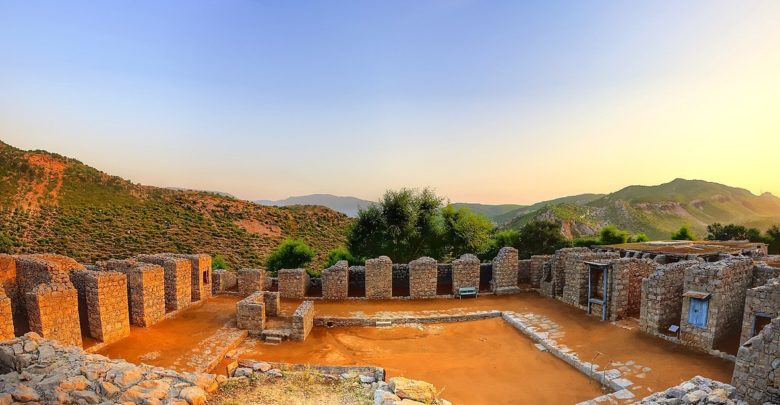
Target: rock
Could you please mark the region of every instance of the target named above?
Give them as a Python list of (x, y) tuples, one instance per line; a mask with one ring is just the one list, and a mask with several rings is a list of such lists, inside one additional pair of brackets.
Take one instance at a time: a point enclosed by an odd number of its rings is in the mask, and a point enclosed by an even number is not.
[(277, 369), (270, 369), (266, 374), (270, 376), (279, 378), (283, 377), (281, 370)]
[(85, 390), (89, 385), (89, 381), (83, 376), (80, 375), (78, 376), (71, 377), (63, 381), (59, 384), (59, 388), (64, 391), (78, 391)]
[(181, 390), (179, 397), (187, 401), (188, 404), (193, 405), (201, 405), (205, 404), (207, 397), (206, 392), (202, 389), (198, 387), (194, 387), (190, 386), (192, 387), (187, 387)]
[(25, 343), (23, 348), (24, 352), (29, 353), (31, 353), (37, 350), (38, 346), (37, 342), (30, 340)]
[(256, 362), (252, 367), (254, 371), (260, 371), (264, 373), (272, 369), (272, 367), (269, 363), (265, 362)]
[(148, 381), (143, 381), (125, 391), (121, 398), (124, 401), (128, 401), (136, 403), (143, 403), (152, 400), (160, 400), (165, 399), (168, 395), (168, 391), (170, 388), (170, 384), (161, 380), (146, 380)]
[(119, 388), (115, 385), (109, 382), (105, 381), (104, 381), (100, 383), (101, 392), (102, 391), (104, 395), (110, 398), (118, 394), (119, 392)]
[(233, 375), (235, 377), (240, 377), (244, 376), (249, 377), (253, 375), (253, 371), (251, 368), (241, 367), (237, 369), (236, 369)]
[(42, 362), (48, 361), (49, 359), (53, 358), (55, 354), (55, 350), (48, 344), (41, 344), (38, 349), (39, 357), (39, 361)]
[(686, 392), (679, 388), (674, 387), (676, 388), (671, 388), (666, 391), (666, 397), (669, 398), (682, 398), (685, 394)]
[(11, 394), (5, 393), (0, 393), (0, 405), (11, 405), (13, 401)]
[(729, 395), (727, 391), (721, 388), (715, 388), (707, 397), (707, 402), (714, 404), (727, 404)]
[(432, 384), (422, 381), (413, 380), (402, 377), (395, 377), (390, 380), (389, 385), (392, 391), (398, 396), (403, 399), (409, 399), (429, 403), (433, 403), (437, 400), (436, 389)]
[(374, 377), (372, 376), (361, 375), (360, 374), (359, 379), (362, 382), (360, 383), (370, 384), (375, 382), (376, 381)]
[(75, 401), (79, 403), (96, 404), (100, 403), (101, 401), (100, 397), (96, 393), (92, 391), (82, 390), (77, 391), (70, 392), (70, 397)]
[(378, 390), (374, 392), (374, 405), (394, 405), (396, 402), (401, 400), (401, 398), (394, 394), (390, 392), (382, 390)]
[(165, 402), (165, 405), (189, 405), (187, 401), (182, 399), (176, 398), (174, 399), (170, 399)]
[(118, 374), (114, 380), (115, 384), (122, 388), (126, 388), (131, 386), (137, 383), (142, 380), (143, 374), (143, 369), (136, 367), (131, 367), (123, 370)]
[(31, 402), (40, 400), (40, 395), (34, 390), (28, 386), (23, 384), (18, 384), (15, 390), (10, 393), (14, 400), (20, 402)]

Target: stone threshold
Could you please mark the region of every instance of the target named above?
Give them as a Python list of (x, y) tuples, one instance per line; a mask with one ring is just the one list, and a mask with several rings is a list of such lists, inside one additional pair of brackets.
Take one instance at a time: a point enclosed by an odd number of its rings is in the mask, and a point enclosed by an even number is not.
[(503, 312), (494, 310), (492, 311), (479, 311), (462, 314), (446, 315), (416, 316), (382, 317), (315, 317), (314, 321), (314, 325), (320, 327), (345, 327), (368, 326), (386, 326), (408, 324), (423, 324), (442, 323), (463, 322), (495, 318), (501, 317)]

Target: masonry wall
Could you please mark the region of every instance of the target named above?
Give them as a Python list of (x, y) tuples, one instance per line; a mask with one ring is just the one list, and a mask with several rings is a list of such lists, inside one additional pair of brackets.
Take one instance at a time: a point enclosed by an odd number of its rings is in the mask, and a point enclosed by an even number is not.
[(265, 271), (258, 269), (251, 269), (246, 268), (238, 270), (238, 289), (240, 294), (245, 295), (249, 295), (256, 291), (260, 291), (265, 290), (266, 286), (268, 283)]
[(579, 254), (591, 253), (590, 249), (583, 247), (567, 248), (557, 250), (544, 269), (540, 283), (540, 291), (544, 296), (555, 297), (562, 296), (566, 282), (566, 268), (569, 261), (569, 256)]
[(780, 318), (775, 318), (762, 332), (748, 341), (740, 348), (736, 357), (735, 367), (731, 384), (736, 388), (737, 396), (751, 405), (770, 404), (780, 403), (780, 359)]
[(26, 308), (24, 302), (24, 297), (17, 282), (17, 277), (16, 262), (13, 256), (0, 254), (0, 289), (10, 301), (11, 309), (13, 317), (9, 319), (14, 327), (13, 333), (18, 336), (28, 331)]
[(174, 311), (186, 308), (191, 304), (191, 262), (186, 259), (179, 258), (163, 255), (138, 255), (137, 260), (142, 262), (154, 264), (162, 267), (164, 271), (164, 280), (165, 302), (166, 312)]
[(656, 268), (656, 263), (648, 259), (632, 259), (625, 258), (621, 259), (612, 260), (609, 271), (609, 290), (607, 296), (607, 315), (610, 320), (617, 320), (626, 318), (639, 316), (641, 308), (642, 292), (642, 280), (654, 272)]
[(190, 261), (191, 267), (191, 301), (194, 302), (206, 299), (212, 296), (212, 257), (206, 254), (169, 254), (169, 256), (177, 258), (182, 258)]
[(278, 290), (282, 298), (303, 299), (308, 291), (310, 284), (310, 278), (305, 269), (299, 269), (282, 269), (278, 271)]
[(13, 315), (11, 300), (6, 294), (4, 290), (0, 290), (0, 341), (3, 341), (13, 339), (15, 336), (14, 330)]
[(518, 260), (518, 275), (517, 284), (526, 284), (530, 283), (530, 276), (531, 260), (529, 259)]
[(573, 252), (564, 256), (564, 259), (558, 264), (563, 266), (563, 270), (565, 283), (563, 287), (562, 297), (563, 301), (571, 305), (578, 306), (583, 306), (587, 305), (588, 295), (588, 271), (589, 267), (586, 262), (606, 263), (620, 258), (619, 253), (615, 252), (594, 252), (589, 250), (581, 252)]
[(495, 294), (518, 292), (517, 282), (518, 278), (518, 253), (517, 249), (510, 247), (504, 247), (499, 250), (497, 255), (492, 262), (493, 277), (491, 283), (491, 289)]
[[(746, 294), (744, 311), (742, 321), (742, 327), (740, 339), (740, 344), (743, 344), (753, 337), (754, 321), (755, 315), (759, 313), (773, 319), (780, 316), (780, 279), (776, 278), (768, 281), (765, 285), (747, 290)], [(755, 333), (761, 332), (756, 330)]]
[(706, 350), (713, 349), (718, 342), (732, 334), (741, 331), (746, 292), (752, 282), (752, 260), (748, 258), (732, 258), (712, 263), (702, 263), (686, 269), (685, 275), (684, 290), (710, 293), (707, 322), (705, 327), (699, 327), (688, 323), (689, 298), (683, 298), (682, 311), (680, 325), (680, 338), (683, 343), (689, 346)]
[(232, 291), (236, 291), (238, 287), (238, 277), (236, 272), (223, 269), (217, 269), (212, 271), (212, 294), (217, 294)]
[(480, 262), (478, 258), (471, 254), (465, 254), (452, 262), (452, 293), (457, 295), (459, 288), (472, 287), (479, 289), (480, 279)]
[(438, 270), (437, 261), (429, 257), (422, 257), (409, 263), (410, 298), (434, 298), (437, 292)]
[(254, 334), (259, 334), (264, 330), (266, 317), (264, 299), (264, 293), (261, 291), (256, 291), (236, 304), (236, 320), (238, 328), (248, 330)]
[(529, 282), (533, 288), (540, 288), (540, 283), (544, 269), (544, 264), (552, 259), (552, 255), (535, 255), (530, 257), (529, 276)]
[(280, 316), (280, 310), (281, 306), (280, 301), (280, 293), (278, 292), (263, 291), (263, 300), (265, 307), (265, 313), (267, 317), (273, 317)]
[(345, 299), (348, 297), (349, 279), (349, 268), (347, 260), (337, 261), (336, 264), (322, 271), (321, 277), (322, 281), (322, 297), (325, 299)]
[(77, 270), (70, 273), (72, 281), (78, 292), (80, 302), (85, 306), (89, 335), (100, 342), (111, 343), (130, 335), (128, 300), (126, 276), (118, 272), (106, 272), (87, 270)]
[(305, 340), (313, 327), (314, 314), (313, 301), (304, 301), (296, 310), (293, 316), (291, 336), (291, 339), (301, 341)]
[(392, 290), (393, 268), (391, 259), (385, 255), (378, 258), (366, 260), (365, 269), (365, 297), (371, 299), (388, 299), (392, 297)]
[(682, 311), (682, 298), (685, 274), (686, 269), (699, 263), (698, 261), (682, 261), (675, 263), (657, 266), (655, 271), (642, 281), (640, 320), (640, 328), (643, 332), (655, 335), (662, 334), (672, 325), (679, 325)]
[(760, 264), (755, 265), (752, 272), (752, 278), (751, 287), (758, 287), (764, 285), (771, 279), (775, 278), (780, 277), (780, 268), (771, 267), (762, 263), (758, 263)]

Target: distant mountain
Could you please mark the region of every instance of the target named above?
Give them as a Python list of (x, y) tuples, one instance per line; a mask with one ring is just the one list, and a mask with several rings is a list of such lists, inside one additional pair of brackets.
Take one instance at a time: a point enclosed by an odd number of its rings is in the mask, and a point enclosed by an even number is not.
[(671, 182), (655, 186), (630, 186), (588, 202), (571, 201), (562, 203), (550, 204), (533, 211), (522, 213), (506, 223), (503, 227), (517, 229), (532, 220), (548, 220), (561, 222), (562, 231), (568, 238), (595, 235), (603, 226), (611, 224), (633, 232), (642, 232), (654, 239), (668, 239), (672, 232), (687, 224), (700, 236), (705, 236), (707, 225), (715, 222), (740, 224), (764, 230), (774, 224), (780, 224), (780, 198), (768, 193), (757, 196), (744, 189), (698, 180), (675, 179)]
[(528, 206), (513, 204), (506, 204), (494, 205), (475, 203), (453, 203), (452, 205), (457, 208), (464, 207), (469, 209), (474, 212), (482, 215), (496, 222), (496, 219), (508, 214), (528, 207)]
[(297, 196), (291, 197), (281, 200), (256, 200), (255, 203), (268, 206), (280, 206), (278, 207), (297, 205), (316, 205), (323, 206), (342, 213), (350, 217), (356, 217), (358, 212), (359, 208), (366, 207), (373, 203), (370, 201), (348, 196), (338, 196), (327, 194), (310, 194), (312, 195)]
[(174, 190), (141, 185), (101, 172), (74, 159), (43, 151), (24, 151), (0, 142), (0, 253), (16, 253), (49, 252), (67, 255), (85, 263), (110, 258), (122, 258), (141, 253), (166, 252), (187, 252), (220, 253), (234, 267), (262, 267), (268, 254), (285, 238), (301, 238), (318, 254), (312, 266), (323, 266), (328, 250), (345, 244), (347, 227), (352, 220), (342, 214), (324, 207), (268, 207), (207, 192)]

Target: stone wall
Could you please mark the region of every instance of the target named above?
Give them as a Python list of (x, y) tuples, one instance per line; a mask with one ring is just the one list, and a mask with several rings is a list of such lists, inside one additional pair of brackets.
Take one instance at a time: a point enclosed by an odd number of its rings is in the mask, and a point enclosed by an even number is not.
[(238, 328), (247, 330), (254, 334), (258, 334), (264, 331), (266, 315), (265, 311), (264, 294), (261, 290), (253, 293), (236, 304), (236, 320)]
[(518, 260), (518, 275), (517, 284), (526, 284), (530, 283), (530, 276), (531, 260), (529, 259)]
[(140, 255), (136, 258), (139, 261), (158, 265), (162, 267), (164, 271), (165, 305), (167, 311), (176, 311), (188, 307), (191, 303), (191, 262), (186, 259), (179, 258), (163, 255)]
[(209, 298), (212, 294), (212, 259), (210, 255), (204, 254), (168, 254), (172, 257), (181, 258), (189, 260), (191, 264), (191, 301), (194, 302)]
[(365, 267), (365, 297), (369, 299), (388, 299), (392, 297), (392, 290), (393, 268), (392, 262), (390, 258), (386, 256), (380, 256), (379, 258), (366, 260)]
[(690, 302), (690, 298), (683, 298), (682, 311), (680, 325), (680, 338), (683, 344), (705, 350), (713, 349), (718, 342), (741, 330), (745, 302), (746, 292), (752, 282), (752, 270), (753, 264), (751, 258), (730, 258), (718, 262), (710, 263), (702, 263), (688, 268), (685, 272), (684, 292), (691, 291), (710, 294), (706, 327), (699, 327), (688, 323), (688, 314)]
[(305, 301), (299, 305), (299, 306), (294, 313), (292, 323), (291, 339), (301, 341), (305, 340), (313, 327), (314, 317), (313, 301)]
[(11, 299), (6, 294), (4, 290), (0, 289), (0, 341), (3, 341), (13, 339), (15, 335), (14, 331), (13, 314)]
[(349, 268), (347, 260), (337, 261), (336, 264), (322, 271), (321, 277), (322, 281), (322, 297), (325, 299), (345, 299), (348, 297), (349, 277)]
[(531, 257), (530, 261), (529, 274), (529, 282), (533, 288), (540, 288), (540, 282), (544, 271), (544, 267), (545, 263), (550, 261), (553, 255), (535, 255)]
[(280, 310), (281, 306), (280, 301), (280, 293), (278, 292), (263, 291), (263, 301), (265, 305), (265, 312), (267, 317), (273, 317), (280, 316)]
[(499, 250), (497, 255), (492, 262), (493, 277), (491, 283), (491, 289), (495, 294), (512, 293), (519, 291), (517, 284), (518, 276), (518, 253), (517, 249), (510, 247), (504, 247)]
[(758, 263), (760, 264), (755, 265), (752, 272), (752, 276), (751, 287), (757, 287), (765, 285), (769, 280), (775, 278), (780, 277), (780, 268), (771, 267), (763, 263)]
[(100, 342), (109, 343), (122, 339), (130, 334), (127, 283), (125, 274), (117, 272), (82, 270), (71, 271), (71, 279), (78, 292), (80, 306), (86, 310), (80, 312), (86, 315), (86, 321), (90, 336)]
[(260, 269), (253, 269), (246, 268), (238, 270), (238, 290), (241, 295), (248, 295), (253, 293), (256, 291), (261, 291), (266, 289), (267, 279), (266, 272)]
[(754, 325), (755, 318), (757, 314), (773, 319), (780, 316), (780, 279), (776, 278), (768, 281), (765, 285), (747, 290), (746, 294), (744, 311), (742, 321), (742, 328), (740, 340), (740, 345), (746, 342), (756, 334), (761, 333), (758, 329), (759, 325)]
[(409, 263), (409, 286), (411, 298), (434, 298), (437, 292), (438, 268), (436, 260), (429, 257), (422, 257)]
[(763, 331), (740, 347), (736, 358), (736, 362), (732, 380), (732, 385), (736, 388), (738, 397), (751, 405), (768, 404), (780, 404), (780, 352), (780, 318), (775, 318)]
[(238, 282), (238, 277), (236, 272), (224, 269), (217, 269), (212, 271), (212, 294), (217, 294), (237, 290)]
[(479, 289), (480, 279), (480, 262), (478, 258), (471, 254), (465, 254), (452, 262), (452, 290), (454, 295), (457, 295), (459, 288), (472, 287)]
[(302, 299), (305, 297), (310, 285), (310, 278), (305, 269), (299, 268), (297, 269), (282, 269), (278, 271), (278, 290), (282, 298), (298, 299)]
[(130, 323), (137, 326), (146, 327), (156, 324), (165, 316), (165, 304), (164, 271), (162, 267), (158, 265), (131, 260), (108, 260), (110, 261), (97, 263), (101, 270), (119, 272), (126, 275)]
[(671, 325), (679, 325), (682, 311), (682, 300), (685, 272), (687, 268), (698, 264), (700, 262), (692, 260), (657, 266), (656, 270), (642, 281), (640, 320), (640, 330), (646, 333), (657, 335), (665, 333)]
[(591, 253), (590, 249), (583, 247), (577, 247), (575, 248), (566, 248), (557, 250), (543, 269), (540, 285), (540, 291), (544, 296), (555, 297), (562, 296), (566, 282), (566, 268), (569, 261), (569, 256), (573, 255)]
[(594, 252), (589, 250), (581, 252), (573, 252), (565, 256), (559, 264), (563, 266), (564, 281), (562, 296), (563, 301), (571, 305), (578, 306), (583, 306), (587, 305), (588, 297), (588, 271), (589, 267), (586, 262), (606, 263), (620, 258), (619, 253), (615, 252)]
[(609, 276), (610, 280), (608, 284), (609, 290), (606, 297), (607, 301), (607, 318), (613, 321), (630, 317), (638, 317), (641, 309), (642, 291), (642, 280), (654, 272), (656, 268), (656, 263), (648, 259), (630, 259), (624, 258), (610, 261)]
[(20, 290), (17, 281), (17, 277), (16, 262), (13, 256), (0, 254), (0, 289), (10, 301), (11, 308), (13, 317), (8, 320), (14, 327), (13, 334), (20, 335), (28, 330), (26, 308), (24, 302), (24, 297)]

